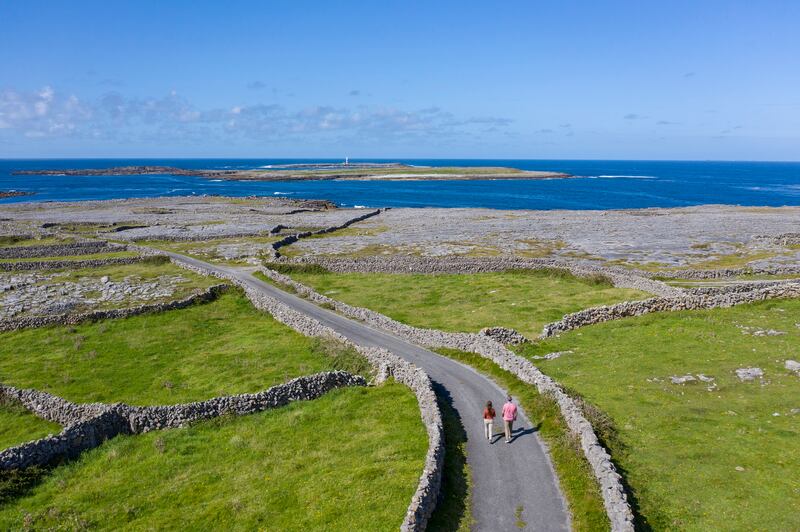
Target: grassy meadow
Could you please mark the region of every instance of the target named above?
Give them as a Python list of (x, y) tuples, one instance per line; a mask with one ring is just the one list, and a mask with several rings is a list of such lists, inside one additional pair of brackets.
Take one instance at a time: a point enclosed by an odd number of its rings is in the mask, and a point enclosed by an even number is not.
[(20, 387), (33, 387), (79, 402), (125, 402), (138, 405), (170, 404), (206, 399), (214, 396), (259, 391), (298, 376), (331, 369), (367, 371), (367, 364), (357, 354), (336, 344), (304, 337), (257, 310), (238, 291), (223, 295), (214, 302), (179, 310), (67, 327), (56, 326), (0, 333), (0, 382)]
[(564, 315), (587, 307), (618, 302), (631, 299), (643, 299), (649, 296), (641, 291), (615, 288), (604, 279), (576, 277), (560, 270), (532, 270), (460, 275), (325, 273), (291, 273), (294, 279), (310, 286), (323, 294), (356, 306), (368, 307), (409, 325), (452, 331), (476, 332), (484, 327), (499, 325), (514, 328), (530, 338), (537, 336), (546, 323), (560, 319)]
[[(616, 462), (621, 466), (637, 500), (643, 524), (658, 530), (788, 530), (796, 528), (800, 497), (800, 377), (783, 368), (786, 359), (800, 360), (800, 300), (776, 300), (726, 309), (653, 314), (585, 327), (520, 349), (521, 354), (533, 356), (559, 351), (573, 351), (556, 359), (534, 361), (544, 371), (583, 398)], [(738, 381), (735, 369), (754, 366), (764, 370), (764, 378), (749, 382)], [(688, 375), (714, 377), (713, 384), (698, 380), (683, 385), (671, 383), (670, 377)], [(771, 337), (752, 334), (766, 329), (782, 333)]]
[(337, 390), (313, 401), (293, 403), (285, 407), (243, 417), (226, 417), (194, 424), (188, 428), (157, 431), (137, 436), (120, 436), (52, 471), (24, 494), (0, 506), (0, 530), (38, 529), (61, 530), (89, 529), (282, 530), (397, 530), (414, 493), (427, 449), (427, 439), (414, 394), (401, 384), (386, 384), (380, 387)]

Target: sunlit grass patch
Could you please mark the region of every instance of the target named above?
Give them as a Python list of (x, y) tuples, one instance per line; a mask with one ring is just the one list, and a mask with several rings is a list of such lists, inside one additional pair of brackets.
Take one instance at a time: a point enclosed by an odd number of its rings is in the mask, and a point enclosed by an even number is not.
[(206, 399), (214, 396), (259, 391), (294, 377), (335, 368), (366, 371), (361, 358), (328, 342), (304, 337), (254, 308), (242, 294), (235, 292), (221, 296), (217, 301), (184, 309), (67, 327), (49, 327), (0, 333), (0, 374), (5, 384), (41, 389), (74, 401), (127, 402), (133, 404), (164, 404)]
[[(800, 360), (800, 300), (775, 300), (725, 309), (652, 314), (585, 327), (548, 340), (519, 347), (520, 352), (528, 357), (553, 352), (570, 352), (552, 360), (535, 360), (542, 370), (578, 394), (605, 415), (600, 432), (633, 489), (643, 517), (654, 529), (710, 530), (715, 529), (792, 529), (800, 506), (800, 377), (783, 367), (786, 359)], [(737, 368), (758, 367), (764, 371), (764, 378), (742, 383), (734, 373)], [(673, 384), (669, 377), (691, 375), (696, 379), (684, 385)], [(712, 377), (713, 382), (703, 382), (697, 376)]]
[(310, 285), (320, 292), (353, 305), (367, 307), (410, 325), (452, 331), (476, 332), (483, 327), (499, 325), (514, 328), (529, 337), (537, 337), (545, 323), (560, 319), (565, 314), (591, 306), (613, 303), (629, 299), (645, 299), (647, 294), (634, 290), (614, 288), (605, 278), (594, 277), (586, 278), (576, 277), (562, 270), (548, 269), (462, 275), (385, 274), (316, 274), (299, 272), (291, 274), (296, 280)]
[(26, 525), (38, 529), (62, 528), (145, 529), (396, 530), (402, 521), (421, 472), (427, 448), (427, 439), (414, 394), (400, 384), (388, 384), (375, 388), (359, 388), (334, 391), (318, 399), (247, 416), (218, 418), (181, 429), (158, 431), (136, 436), (118, 436), (70, 463), (52, 470), (39, 484), (0, 507), (0, 529), (21, 529)]

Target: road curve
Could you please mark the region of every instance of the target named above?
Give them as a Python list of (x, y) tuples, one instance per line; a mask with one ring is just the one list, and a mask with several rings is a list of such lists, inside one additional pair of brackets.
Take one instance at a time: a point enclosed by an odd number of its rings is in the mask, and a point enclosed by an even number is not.
[(570, 529), (570, 518), (551, 463), (543, 445), (529, 419), (521, 408), (515, 428), (515, 440), (508, 446), (499, 434), (502, 430), (502, 421), (495, 421), (495, 443), (489, 444), (483, 434), (482, 410), (486, 401), (490, 400), (499, 408), (504, 402), (504, 392), (491, 380), (467, 366), (387, 333), (323, 308), (256, 278), (244, 269), (216, 265), (173, 253), (168, 254), (176, 260), (229, 275), (311, 317), (360, 345), (384, 348), (424, 369), (434, 381), (449, 393), (453, 407), (461, 418), (467, 437), (467, 460), (472, 472), (472, 511), (474, 522), (472, 530), (496, 532), (526, 530), (553, 531)]

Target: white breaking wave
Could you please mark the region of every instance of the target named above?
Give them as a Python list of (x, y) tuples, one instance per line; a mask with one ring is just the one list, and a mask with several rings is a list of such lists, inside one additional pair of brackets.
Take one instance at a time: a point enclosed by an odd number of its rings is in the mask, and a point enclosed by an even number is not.
[(289, 195), (293, 193), (291, 192), (281, 192), (277, 191), (272, 194), (274, 195)]
[(639, 175), (600, 175), (596, 177), (603, 178), (618, 178), (639, 179), (657, 179), (657, 176)]

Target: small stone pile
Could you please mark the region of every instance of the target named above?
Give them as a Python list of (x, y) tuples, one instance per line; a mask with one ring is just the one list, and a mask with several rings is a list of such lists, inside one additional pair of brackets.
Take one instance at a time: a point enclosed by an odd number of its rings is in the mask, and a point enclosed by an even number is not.
[(528, 339), (523, 335), (514, 329), (496, 326), (497, 327), (487, 327), (480, 330), (478, 334), (488, 337), (502, 344), (511, 345), (517, 345), (528, 342)]

